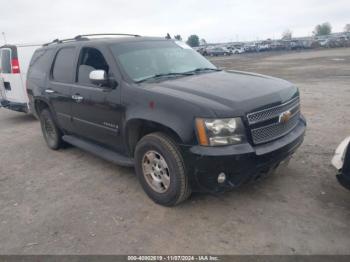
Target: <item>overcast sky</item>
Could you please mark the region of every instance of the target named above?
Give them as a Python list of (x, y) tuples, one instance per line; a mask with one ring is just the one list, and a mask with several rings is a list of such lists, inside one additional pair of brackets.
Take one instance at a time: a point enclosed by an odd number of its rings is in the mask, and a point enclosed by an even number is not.
[[(241, 41), (271, 38), (280, 38), (283, 31), (287, 29), (292, 30), (294, 36), (302, 36), (311, 35), (315, 25), (327, 21), (331, 23), (334, 31), (342, 31), (345, 25), (350, 22), (350, 0), (281, 0), (171, 0), (116, 0), (112, 1), (102, 0), (29, 0), (0, 0), (0, 32), (5, 32), (8, 43), (21, 43), (46, 42), (58, 38), (65, 38), (84, 33), (104, 33), (108, 32), (129, 33), (156, 36), (165, 36), (168, 31), (172, 35), (179, 34), (185, 39), (191, 34), (196, 34), (210, 42)], [(4, 40), (0, 35), (0, 45)]]

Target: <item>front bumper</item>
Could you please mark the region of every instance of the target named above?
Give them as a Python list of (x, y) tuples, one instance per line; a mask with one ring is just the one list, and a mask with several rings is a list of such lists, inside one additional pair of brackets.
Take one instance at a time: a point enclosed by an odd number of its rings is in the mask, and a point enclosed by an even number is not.
[[(194, 191), (218, 192), (222, 191), (226, 191), (246, 183), (252, 180), (256, 180), (261, 177), (269, 173), (278, 167), (281, 162), (289, 158), (303, 142), (306, 127), (306, 123), (305, 119), (301, 117), (298, 124), (290, 133), (283, 137), (272, 142), (257, 146), (252, 147), (249, 143), (220, 147), (213, 147), (195, 146), (188, 148), (184, 148), (185, 159), (188, 172), (190, 175), (190, 181)], [(226, 182), (219, 184), (217, 178), (220, 173), (225, 173), (226, 177)]]
[(21, 112), (27, 113), (28, 111), (28, 107), (27, 103), (22, 103), (14, 102), (6, 100), (2, 99), (4, 100), (0, 100), (0, 106), (6, 108), (10, 110)]

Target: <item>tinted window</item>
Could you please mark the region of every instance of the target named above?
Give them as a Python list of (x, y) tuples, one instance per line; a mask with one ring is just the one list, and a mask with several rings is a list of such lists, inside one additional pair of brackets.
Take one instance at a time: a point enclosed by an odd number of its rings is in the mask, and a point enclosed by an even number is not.
[(81, 83), (82, 84), (91, 84), (91, 82), (89, 76), (90, 72), (94, 70), (102, 70), (106, 71), (107, 75), (109, 72), (109, 67), (104, 57), (100, 51), (94, 48), (83, 48), (80, 54), (79, 61), (77, 69), (77, 82)]
[(0, 72), (3, 73), (10, 74), (12, 72), (11, 67), (11, 50), (9, 49), (0, 49), (1, 52), (0, 57)]
[(46, 73), (47, 73), (50, 67), (51, 63), (52, 50), (39, 50), (34, 53), (32, 59), (31, 59), (29, 68), (28, 73), (31, 77), (36, 76), (40, 77), (41, 76)]
[(54, 64), (52, 75), (54, 81), (69, 83), (73, 82), (74, 66), (75, 52), (75, 48), (71, 47), (72, 48), (64, 48), (60, 50), (59, 51), (56, 56), (56, 58)]

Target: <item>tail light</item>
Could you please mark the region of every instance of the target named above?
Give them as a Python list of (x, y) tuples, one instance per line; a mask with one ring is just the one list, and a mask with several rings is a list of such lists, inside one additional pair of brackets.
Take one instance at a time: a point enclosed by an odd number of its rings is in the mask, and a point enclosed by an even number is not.
[(12, 67), (12, 72), (13, 74), (17, 74), (21, 72), (20, 71), (19, 62), (17, 58), (13, 58), (15, 59), (12, 59), (11, 63)]

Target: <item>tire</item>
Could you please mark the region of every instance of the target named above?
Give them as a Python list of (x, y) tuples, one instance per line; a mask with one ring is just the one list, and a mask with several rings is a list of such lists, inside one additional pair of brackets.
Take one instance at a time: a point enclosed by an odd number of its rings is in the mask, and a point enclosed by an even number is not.
[(171, 138), (164, 134), (156, 132), (145, 136), (138, 142), (135, 151), (135, 169), (139, 180), (146, 194), (156, 203), (165, 206), (174, 206), (187, 199), (191, 193), (191, 189), (189, 183), (183, 158), (177, 145)]
[(62, 133), (56, 124), (53, 118), (52, 114), (49, 109), (43, 109), (40, 113), (40, 120), (42, 132), (45, 140), (49, 148), (54, 149), (52, 150), (57, 150), (62, 147), (64, 143), (62, 139)]

